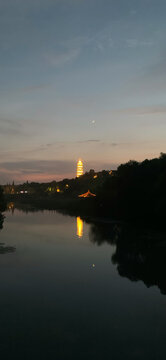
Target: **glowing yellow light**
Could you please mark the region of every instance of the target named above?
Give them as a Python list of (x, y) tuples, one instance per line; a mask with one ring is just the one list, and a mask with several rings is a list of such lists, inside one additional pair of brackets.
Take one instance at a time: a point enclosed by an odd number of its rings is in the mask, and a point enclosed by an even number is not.
[(92, 178), (96, 179), (97, 177), (97, 175), (93, 175), (95, 176)]
[(14, 204), (15, 203), (11, 202), (8, 204), (8, 209), (13, 209), (14, 208)]
[(83, 175), (83, 162), (79, 159), (77, 163), (77, 175), (76, 176), (78, 177), (82, 175)]
[(60, 190), (61, 189), (57, 188), (57, 192), (60, 192)]
[(12, 202), (10, 202), (7, 207), (9, 211), (12, 211), (10, 212), (14, 213), (14, 208), (15, 210), (14, 203)]
[(77, 217), (77, 235), (80, 239), (83, 235), (83, 222), (81, 218), (79, 217)]

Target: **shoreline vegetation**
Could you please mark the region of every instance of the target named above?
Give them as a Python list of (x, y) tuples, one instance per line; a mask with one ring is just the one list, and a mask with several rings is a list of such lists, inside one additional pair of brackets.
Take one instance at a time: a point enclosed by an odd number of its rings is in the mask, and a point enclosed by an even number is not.
[[(4, 197), (8, 205), (8, 209), (14, 212), (15, 208), (26, 212), (30, 212), (42, 210), (55, 210), (65, 215), (79, 216), (82, 220), (91, 225), (89, 237), (90, 241), (100, 246), (105, 242), (115, 246), (115, 251), (110, 260), (116, 265), (119, 275), (134, 281), (142, 280), (147, 287), (156, 285), (160, 290), (162, 294), (166, 294), (165, 276), (166, 266), (165, 260), (166, 256), (165, 208), (166, 198), (166, 154), (161, 154), (159, 158), (150, 160), (146, 160), (140, 163), (133, 161), (120, 165), (116, 172), (111, 173), (107, 171), (97, 173), (91, 170), (79, 178), (71, 179), (65, 179), (60, 182), (54, 182), (47, 184), (27, 183), (20, 185), (7, 185), (3, 187), (4, 191)], [(83, 198), (78, 196), (89, 190), (95, 194), (95, 197)]]
[[(166, 154), (161, 153), (159, 158), (148, 160), (142, 162), (130, 161), (118, 167), (117, 171), (108, 171), (104, 170), (100, 172), (96, 172), (92, 169), (88, 172), (78, 178), (70, 179), (65, 179), (58, 182), (54, 181), (50, 183), (31, 183), (27, 182), (21, 185), (9, 184), (3, 186), (4, 195), (6, 202), (12, 201), (23, 206), (28, 204), (37, 208), (52, 210), (63, 210), (75, 215), (84, 215), (118, 220), (123, 221), (141, 221), (146, 223), (163, 222), (165, 215), (166, 191)], [(89, 190), (97, 196), (90, 198), (80, 198), (79, 195)]]

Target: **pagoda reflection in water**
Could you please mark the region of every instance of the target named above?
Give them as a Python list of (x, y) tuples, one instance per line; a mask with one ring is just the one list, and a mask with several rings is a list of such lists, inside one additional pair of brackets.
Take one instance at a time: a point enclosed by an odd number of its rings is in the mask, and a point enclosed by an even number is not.
[(80, 239), (83, 235), (83, 222), (81, 218), (79, 217), (77, 217), (77, 235)]

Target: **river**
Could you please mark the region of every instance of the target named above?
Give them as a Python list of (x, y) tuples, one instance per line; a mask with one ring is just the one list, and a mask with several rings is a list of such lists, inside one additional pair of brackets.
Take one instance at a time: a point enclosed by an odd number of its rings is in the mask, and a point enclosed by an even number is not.
[[(115, 360), (128, 359), (165, 360), (166, 356), (165, 338), (166, 332), (166, 298), (164, 289), (165, 279), (160, 279), (160, 275), (157, 270), (158, 262), (153, 264), (154, 274), (150, 274), (151, 268), (147, 268), (148, 276), (141, 273), (144, 260), (143, 255), (139, 256), (139, 269), (126, 268), (125, 261), (117, 254), (115, 241), (109, 239), (108, 233), (112, 236), (111, 224), (104, 224), (101, 232), (101, 226), (84, 221), (79, 217), (72, 217), (52, 211), (23, 211), (15, 209), (11, 206), (7, 212), (0, 235), (0, 260), (0, 345), (2, 359), (58, 359), (111, 359)], [(117, 226), (114, 230), (114, 240), (119, 232)]]

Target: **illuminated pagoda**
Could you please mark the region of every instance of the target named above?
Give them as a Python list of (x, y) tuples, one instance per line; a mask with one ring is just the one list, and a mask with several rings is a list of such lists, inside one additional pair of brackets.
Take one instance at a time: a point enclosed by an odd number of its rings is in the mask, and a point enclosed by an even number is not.
[(82, 160), (79, 159), (77, 163), (77, 176), (76, 174), (77, 178), (81, 176), (82, 174), (83, 176), (83, 164)]

